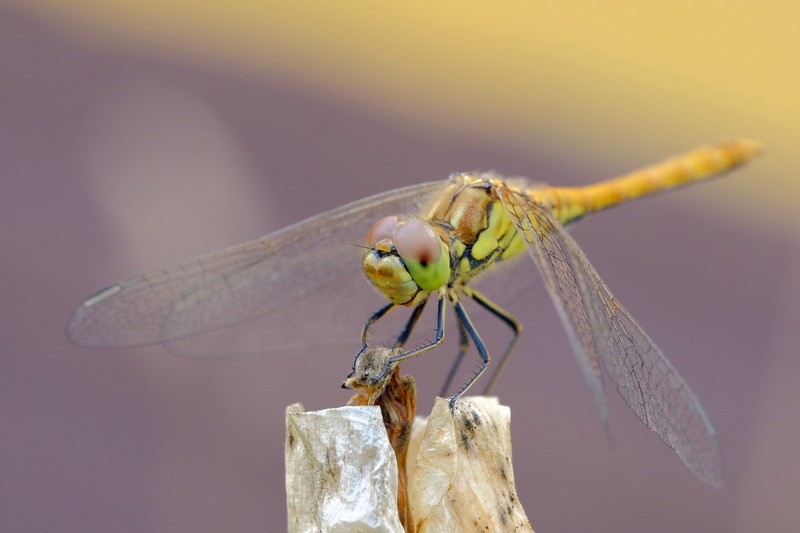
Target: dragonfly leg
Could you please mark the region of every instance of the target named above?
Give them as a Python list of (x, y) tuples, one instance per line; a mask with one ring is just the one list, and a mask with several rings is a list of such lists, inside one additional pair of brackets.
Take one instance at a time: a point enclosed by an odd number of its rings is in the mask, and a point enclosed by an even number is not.
[(359, 358), (367, 347), (367, 337), (369, 328), (382, 317), (396, 306), (394, 303), (389, 303), (372, 314), (367, 320), (362, 330), (361, 337), (362, 346), (355, 356), (353, 363), (353, 370), (348, 377), (353, 376), (356, 370), (356, 365)]
[[(444, 339), (444, 329), (446, 302), (445, 297), (446, 293), (445, 290), (441, 290), (438, 295), (437, 323), (436, 336), (434, 340), (422, 346), (396, 356), (389, 358), (386, 362), (383, 371), (376, 381), (379, 381), (385, 377), (391, 366), (395, 363), (420, 355), (424, 352), (442, 343)], [(412, 314), (412, 318), (415, 322), (414, 314)]]
[(506, 349), (483, 392), (484, 395), (489, 394), (495, 385), (497, 380), (504, 369), (515, 346), (522, 330), (522, 326), (516, 318), (493, 302), (486, 297), (480, 292), (468, 287), (463, 287), (463, 292), (485, 309), (505, 323), (512, 331), (512, 337)]
[(462, 321), (457, 317), (457, 322), (459, 329), (459, 350), (448, 374), (444, 382), (439, 395), (443, 398), (449, 389), (455, 375), (463, 360), (463, 358), (469, 347), (469, 335)]
[(449, 403), (451, 409), (453, 408), (456, 400), (462, 396), (483, 373), (489, 364), (490, 358), (489, 354), (484, 344), (461, 303), (457, 298), (453, 298), (453, 304), (458, 319), (474, 343), (482, 361), (481, 366), (465, 384), (450, 398)]
[(419, 305), (415, 307), (406, 324), (397, 339), (394, 346), (396, 348), (402, 347), (408, 339), (424, 308), (424, 307), (428, 300), (426, 299)]
[(366, 340), (369, 328), (376, 322), (381, 318), (388, 312), (396, 306), (396, 304), (390, 303), (375, 312), (369, 317), (364, 326), (362, 330), (361, 337), (362, 344), (366, 347)]

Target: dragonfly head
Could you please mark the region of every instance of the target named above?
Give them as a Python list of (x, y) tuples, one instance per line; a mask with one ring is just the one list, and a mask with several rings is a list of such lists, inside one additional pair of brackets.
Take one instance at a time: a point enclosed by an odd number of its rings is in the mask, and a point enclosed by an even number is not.
[(422, 302), (430, 292), (443, 286), (450, 279), (450, 255), (446, 238), (431, 225), (419, 220), (389, 216), (378, 221), (371, 229), (366, 240), (367, 249), (364, 261), (365, 273), (375, 287), (379, 290), (393, 303), (400, 305), (416, 305)]

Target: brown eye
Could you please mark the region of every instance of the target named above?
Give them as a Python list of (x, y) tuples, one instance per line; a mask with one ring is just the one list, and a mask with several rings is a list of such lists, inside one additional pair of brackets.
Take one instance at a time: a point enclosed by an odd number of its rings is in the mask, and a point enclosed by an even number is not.
[(423, 266), (428, 264), (435, 263), (439, 260), (441, 252), (440, 241), (432, 227), (424, 222), (412, 220), (398, 228), (394, 237), (395, 246), (401, 258), (420, 262)]
[(366, 238), (366, 246), (370, 248), (374, 248), (377, 242), (386, 238), (391, 238), (394, 234), (397, 227), (398, 220), (397, 216), (387, 216), (377, 221), (370, 230)]

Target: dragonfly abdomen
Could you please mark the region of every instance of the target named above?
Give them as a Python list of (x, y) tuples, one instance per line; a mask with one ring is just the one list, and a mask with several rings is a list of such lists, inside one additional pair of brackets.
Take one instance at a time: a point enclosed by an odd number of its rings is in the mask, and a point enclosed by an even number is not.
[(622, 176), (584, 187), (548, 187), (529, 191), (528, 195), (547, 206), (555, 215), (561, 224), (566, 224), (587, 215), (625, 202), (712, 178), (740, 165), (755, 156), (760, 150), (760, 145), (752, 141), (741, 139), (714, 146), (704, 146), (682, 155)]

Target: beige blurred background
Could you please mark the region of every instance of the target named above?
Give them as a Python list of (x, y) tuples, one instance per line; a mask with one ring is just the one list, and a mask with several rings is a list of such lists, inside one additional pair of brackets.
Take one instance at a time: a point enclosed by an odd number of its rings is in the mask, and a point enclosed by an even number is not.
[[(611, 392), (611, 423), (616, 445), (609, 446), (564, 334), (541, 286), (509, 304), (526, 326), (525, 336), (496, 392), (512, 409), (515, 467), (520, 499), (537, 531), (795, 531), (800, 519), (800, 406), (798, 344), (800, 237), (798, 136), (800, 132), (800, 9), (795, 2), (573, 3), (570, 8), (535, 2), (382, 2), (118, 2), (18, 0), (0, 3), (0, 408), (0, 529), (13, 531), (277, 531), (285, 529), (282, 446), (284, 406), (300, 400), (313, 409), (342, 405), (349, 395), (337, 387), (349, 369), (353, 350), (291, 359), (205, 363), (171, 357), (159, 347), (104, 352), (78, 349), (62, 333), (68, 314), (84, 297), (105, 284), (260, 235), (363, 196), (464, 170), (490, 169), (558, 184), (578, 184), (606, 178), (707, 142), (740, 136), (761, 140), (769, 152), (745, 169), (713, 183), (638, 202), (586, 220), (572, 231), (605, 280), (672, 360), (704, 402), (718, 431), (726, 462), (726, 485), (719, 491), (701, 485)], [(429, 410), (454, 346), (406, 366), (419, 381), (422, 411)]]

